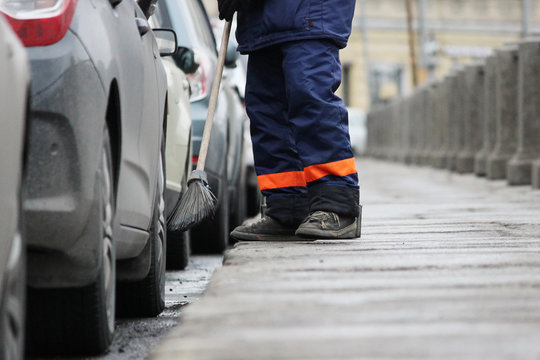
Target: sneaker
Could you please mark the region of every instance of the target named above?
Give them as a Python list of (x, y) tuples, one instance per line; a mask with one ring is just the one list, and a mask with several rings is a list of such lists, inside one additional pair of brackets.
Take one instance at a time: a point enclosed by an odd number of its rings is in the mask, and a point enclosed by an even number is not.
[(275, 220), (269, 216), (265, 216), (252, 223), (236, 227), (230, 234), (231, 237), (238, 240), (255, 241), (290, 241), (299, 240), (295, 235), (296, 227), (288, 227)]
[(344, 217), (333, 212), (319, 211), (315, 211), (308, 216), (298, 228), (295, 234), (300, 237), (304, 237), (322, 239), (350, 239), (360, 237), (360, 229), (359, 218), (355, 217)]

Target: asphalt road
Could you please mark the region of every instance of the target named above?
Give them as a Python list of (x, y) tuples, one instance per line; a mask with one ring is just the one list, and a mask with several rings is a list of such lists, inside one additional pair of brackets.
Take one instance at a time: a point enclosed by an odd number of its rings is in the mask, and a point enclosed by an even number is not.
[(113, 342), (107, 354), (97, 357), (83, 357), (70, 359), (123, 360), (146, 359), (150, 352), (172, 328), (178, 324), (182, 317), (182, 309), (190, 303), (198, 299), (205, 289), (214, 270), (222, 265), (223, 256), (192, 256), (188, 267), (183, 271), (173, 271), (167, 272), (166, 283), (166, 308), (162, 314), (155, 318), (117, 319)]

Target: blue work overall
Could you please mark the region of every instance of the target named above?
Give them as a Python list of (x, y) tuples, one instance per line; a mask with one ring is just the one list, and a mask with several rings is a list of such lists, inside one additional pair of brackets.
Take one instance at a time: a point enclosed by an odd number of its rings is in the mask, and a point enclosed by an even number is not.
[[(246, 108), (250, 119), (255, 165), (260, 189), (266, 198), (267, 208), (266, 214), (285, 224), (297, 225), (310, 213), (318, 210), (331, 211), (345, 216), (356, 217), (359, 211), (359, 197), (358, 176), (349, 137), (347, 112), (343, 101), (334, 94), (341, 82), (341, 67), (338, 50), (346, 45), (355, 4), (353, 0), (335, 0), (338, 4), (326, 5), (327, 1), (317, 0), (268, 0), (256, 4), (246, 13), (240, 13), (237, 34), (240, 51), (249, 54), (246, 91)], [(331, 15), (341, 21), (322, 21)]]

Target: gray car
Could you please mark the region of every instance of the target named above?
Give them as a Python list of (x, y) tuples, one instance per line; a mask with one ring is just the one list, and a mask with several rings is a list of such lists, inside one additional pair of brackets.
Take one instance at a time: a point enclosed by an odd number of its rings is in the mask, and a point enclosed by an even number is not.
[(23, 154), (25, 134), (27, 100), (29, 81), (29, 69), (24, 49), (3, 18), (0, 15), (0, 68), (2, 72), (0, 76), (0, 143), (0, 168), (2, 172), (0, 180), (0, 359), (23, 359), (25, 300), (25, 250), (22, 219), (20, 212), (21, 181), (23, 165)]
[[(152, 1), (145, 2), (146, 9), (141, 9), (134, 0), (98, 0), (86, 1), (62, 0), (47, 2), (29, 0), (24, 8), (17, 2), (3, 2), (3, 10), (27, 48), (32, 74), (27, 177), (28, 198), (24, 201), (28, 249), (28, 349), (30, 353), (101, 353), (108, 347), (114, 330), (115, 314), (130, 316), (156, 316), (164, 307), (165, 236), (164, 225), (164, 136), (167, 82), (156, 40), (146, 20), (152, 8)], [(175, 38), (171, 49), (176, 50)]]
[[(218, 200), (216, 213), (214, 217), (205, 221), (191, 231), (193, 251), (208, 253), (220, 253), (226, 249), (229, 239), (229, 229), (242, 221), (245, 216), (245, 160), (243, 154), (243, 130), (246, 117), (240, 101), (228, 83), (228, 79), (224, 78), (219, 96), (205, 169), (211, 187)], [(216, 43), (208, 17), (201, 0), (164, 0), (159, 3), (157, 12), (163, 25), (174, 29), (178, 35), (179, 45), (192, 49), (200, 66), (193, 72), (188, 74), (192, 92), (191, 99), (191, 112), (193, 124), (193, 164), (197, 163), (198, 156), (209, 103), (209, 97), (217, 61)], [(229, 62), (226, 66), (234, 66)]]

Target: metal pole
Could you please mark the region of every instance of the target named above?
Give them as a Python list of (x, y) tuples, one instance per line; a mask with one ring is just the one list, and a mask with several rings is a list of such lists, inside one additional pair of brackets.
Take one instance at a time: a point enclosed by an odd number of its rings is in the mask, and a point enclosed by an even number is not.
[(416, 58), (415, 49), (415, 38), (413, 28), (413, 24), (412, 7), (411, 0), (405, 0), (405, 5), (406, 7), (407, 17), (408, 35), (411, 67), (413, 87), (415, 87), (418, 85), (417, 70)]
[(525, 38), (529, 35), (530, 27), (530, 0), (522, 0), (522, 37)]

